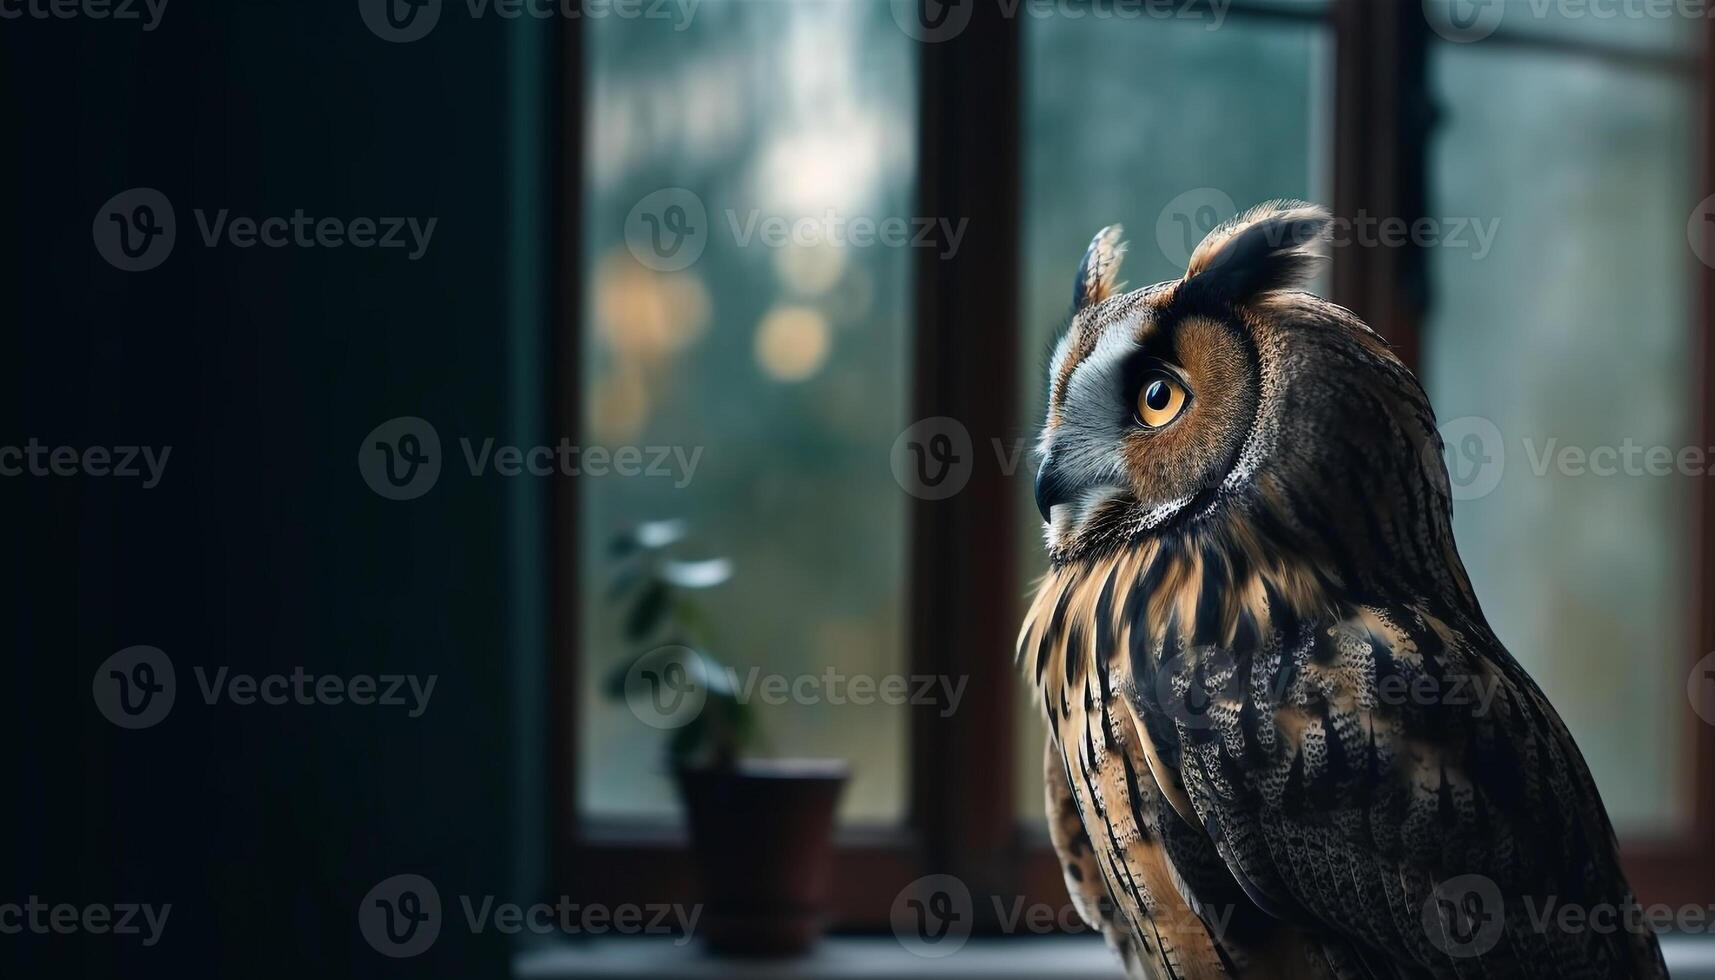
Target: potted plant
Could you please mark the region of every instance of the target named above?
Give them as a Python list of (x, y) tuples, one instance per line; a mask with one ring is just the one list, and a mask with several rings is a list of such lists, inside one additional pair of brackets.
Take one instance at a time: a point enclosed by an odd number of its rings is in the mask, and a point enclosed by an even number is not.
[(751, 705), (742, 698), (734, 673), (712, 653), (712, 627), (699, 598), (732, 579), (732, 563), (725, 558), (679, 559), (674, 550), (689, 534), (686, 522), (674, 520), (641, 524), (614, 539), (611, 599), (625, 605), (624, 635), (634, 652), (615, 668), (607, 683), (608, 696), (625, 700), (640, 719), (669, 733), (665, 752), (685, 810), (691, 844), (702, 874), (707, 903), (701, 922), (708, 948), (722, 954), (782, 956), (805, 952), (821, 933), (831, 864), (835, 809), (849, 770), (841, 760), (758, 759), (759, 732)]

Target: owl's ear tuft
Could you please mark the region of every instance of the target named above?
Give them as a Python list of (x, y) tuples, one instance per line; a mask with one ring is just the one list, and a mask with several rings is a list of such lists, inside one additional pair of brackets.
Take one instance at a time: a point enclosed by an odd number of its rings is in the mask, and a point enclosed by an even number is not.
[(1073, 310), (1077, 311), (1101, 301), (1118, 292), (1124, 285), (1117, 280), (1118, 271), (1124, 256), (1127, 244), (1120, 238), (1124, 231), (1120, 225), (1114, 224), (1100, 230), (1091, 241), (1078, 267), (1073, 292)]
[(1299, 201), (1271, 201), (1249, 210), (1212, 230), (1192, 254), (1182, 288), (1215, 291), (1232, 301), (1242, 303), (1267, 293), (1302, 287), (1315, 275), (1319, 262), (1327, 257), (1325, 245), (1331, 222), (1330, 214), (1322, 207)]

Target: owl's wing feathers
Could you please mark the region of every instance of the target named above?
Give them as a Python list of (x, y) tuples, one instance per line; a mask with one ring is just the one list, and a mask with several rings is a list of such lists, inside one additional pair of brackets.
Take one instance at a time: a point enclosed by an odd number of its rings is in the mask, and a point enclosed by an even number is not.
[(1653, 938), (1637, 931), (1560, 928), (1560, 906), (1621, 911), (1635, 904), (1618, 869), (1612, 831), (1580, 754), (1541, 692), (1483, 626), (1454, 629), (1422, 607), (1354, 605), (1326, 616), (1295, 621), (1277, 608), (1273, 627), (1256, 628), (1241, 616), (1223, 646), (1181, 643), (1174, 622), (1131, 657), (1132, 678), (1125, 692), (1156, 780), (1179, 816), (1202, 830), (1249, 899), (1274, 917), (1349, 939), (1376, 976), (1665, 977)]
[(1131, 923), (1118, 907), (1105, 885), (1104, 871), (1084, 825), (1082, 813), (1072, 792), (1067, 769), (1067, 760), (1055, 738), (1050, 735), (1045, 744), (1044, 780), (1049, 832), (1055, 851), (1063, 863), (1063, 877), (1075, 909), (1086, 926), (1101, 933), (1109, 946), (1121, 959), (1129, 976), (1148, 976), (1147, 967), (1142, 963), (1143, 952), (1136, 944)]

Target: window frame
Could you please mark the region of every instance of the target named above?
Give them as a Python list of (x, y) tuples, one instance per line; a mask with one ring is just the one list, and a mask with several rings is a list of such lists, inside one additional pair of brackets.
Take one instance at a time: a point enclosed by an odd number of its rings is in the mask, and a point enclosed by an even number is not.
[[(907, 816), (901, 826), (841, 828), (830, 917), (838, 930), (883, 931), (893, 899), (910, 881), (927, 874), (956, 874), (976, 893), (1059, 907), (1068, 902), (1059, 865), (1042, 826), (1020, 826), (1013, 811), (1014, 738), (1032, 738), (1038, 726), (1016, 723), (1012, 652), (1020, 602), (1015, 481), (995, 467), (976, 467), (964, 491), (940, 502), (913, 498), (908, 508), (907, 670), (970, 678), (957, 718), (943, 718), (931, 704), (911, 708)], [(929, 249), (915, 254), (910, 418), (960, 418), (978, 448), (1013, 437), (1020, 414), (1018, 374), (1020, 295), (1004, 285), (1021, 280), (1022, 18), (1005, 18), (997, 4), (975, 3), (969, 25), (954, 40), (919, 45), (917, 214), (969, 217), (963, 248), (945, 260)], [(1425, 163), (1435, 115), (1425, 71), (1434, 39), (1416, 5), (1337, 0), (1321, 10), (1234, 0), (1229, 17), (1285, 19), (1329, 25), (1334, 37), (1333, 203), (1336, 212), (1419, 216), (1428, 212)], [(579, 795), (579, 499), (576, 479), (555, 477), (550, 502), (547, 767), (552, 890), (580, 902), (640, 904), (696, 900), (682, 833), (663, 826), (602, 823), (582, 816)], [(547, 367), (551, 431), (578, 434), (582, 429), (584, 42), (581, 18), (563, 19), (554, 116), (557, 175), (553, 352)], [(1715, 727), (1702, 724), (1685, 705), (1692, 811), (1684, 835), (1622, 841), (1622, 859), (1642, 902), (1707, 902), (1715, 893)], [(1330, 297), (1364, 317), (1416, 369), (1429, 290), (1423, 251), (1410, 247), (1335, 250)], [(1715, 445), (1715, 270), (1698, 262), (1694, 330), (1701, 445)], [(1696, 598), (1715, 594), (1715, 479), (1695, 494)], [(1704, 121), (1715, 109), (1715, 21), (1705, 25), (1700, 55), (1679, 68), (1697, 73)], [(1482, 42), (1537, 47), (1599, 57), (1651, 58), (1571, 40), (1501, 34)], [(1696, 639), (1687, 668), (1715, 646), (1715, 605), (1693, 601)], [(1706, 125), (1696, 169), (1703, 194), (1715, 193), (1715, 126)], [(999, 932), (991, 902), (977, 902), (975, 931)]]

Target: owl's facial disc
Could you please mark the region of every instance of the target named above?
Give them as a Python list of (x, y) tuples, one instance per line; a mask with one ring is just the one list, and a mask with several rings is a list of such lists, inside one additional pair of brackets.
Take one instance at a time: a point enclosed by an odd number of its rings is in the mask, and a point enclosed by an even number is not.
[(1050, 371), (1047, 420), (1038, 449), (1042, 462), (1035, 497), (1045, 522), (1049, 548), (1057, 560), (1066, 560), (1093, 547), (1160, 528), (1184, 512), (1206, 513), (1251, 480), (1258, 460), (1266, 456), (1272, 429), (1259, 423), (1264, 364), (1257, 338), (1276, 299), (1306, 283), (1320, 258), (1329, 223), (1327, 212), (1300, 202), (1278, 201), (1262, 205), (1214, 229), (1195, 250), (1182, 279), (1126, 293), (1117, 276), (1125, 250), (1118, 225), (1102, 229), (1091, 241), (1073, 279), (1073, 321), (1055, 349)]
[(1035, 487), (1050, 552), (1064, 557), (1094, 543), (1159, 527), (1228, 479), (1235, 456), (1255, 418), (1257, 365), (1242, 324), (1197, 314), (1182, 314), (1156, 304), (1146, 290), (1122, 315), (1105, 324), (1080, 361), (1064, 369), (1039, 450), (1042, 460)]

